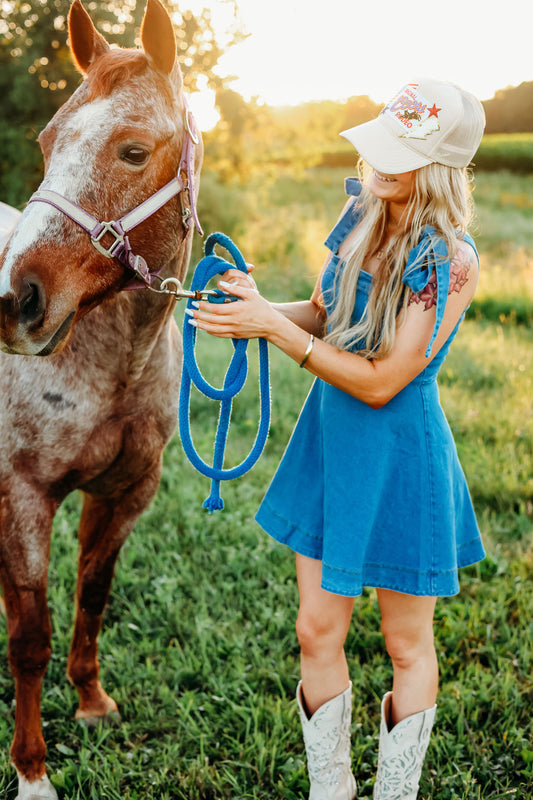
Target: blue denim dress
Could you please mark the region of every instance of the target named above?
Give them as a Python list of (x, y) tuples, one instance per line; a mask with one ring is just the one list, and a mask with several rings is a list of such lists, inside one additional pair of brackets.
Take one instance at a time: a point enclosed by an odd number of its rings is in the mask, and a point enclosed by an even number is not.
[[(466, 481), (457, 456), (455, 444), (439, 400), (437, 375), (461, 321), (425, 370), (379, 410), (316, 378), (278, 469), (256, 515), (256, 520), (269, 534), (298, 553), (322, 561), (322, 588), (338, 595), (358, 596), (364, 586), (390, 589), (416, 596), (449, 596), (459, 592), (458, 568), (480, 561), (485, 555)], [(430, 351), (443, 316), (449, 286), (450, 264), (444, 244), (429, 243), (432, 231), (429, 227), (407, 261), (403, 281), (415, 292), (425, 287), (434, 267), (437, 272), (437, 299), (436, 320), (427, 355)], [(322, 288), (326, 308), (335, 302), (334, 276), (342, 264), (336, 251), (359, 220), (356, 199), (325, 241), (333, 255), (323, 277)], [(359, 319), (368, 301), (373, 277), (362, 271), (358, 283), (353, 319)], [(348, 178), (346, 192), (357, 196), (360, 189), (358, 182)]]

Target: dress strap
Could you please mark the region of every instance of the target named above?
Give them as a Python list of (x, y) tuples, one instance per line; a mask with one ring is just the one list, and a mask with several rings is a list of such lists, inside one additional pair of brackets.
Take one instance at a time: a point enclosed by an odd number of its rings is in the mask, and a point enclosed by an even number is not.
[(347, 177), (344, 182), (345, 190), (345, 194), (353, 196), (358, 197), (361, 191), (362, 186), (361, 182), (358, 178), (352, 177)]
[[(429, 282), (431, 275), (435, 270), (437, 285), (437, 292), (436, 315), (433, 332), (424, 356), (429, 357), (443, 319), (449, 290), (451, 265), (446, 242), (442, 237), (436, 235), (436, 229), (432, 226), (426, 226), (418, 244), (411, 251), (409, 255), (402, 280), (415, 294), (423, 290)], [(466, 234), (461, 237), (473, 248), (479, 262), (479, 257), (473, 241), (470, 235)]]
[(345, 178), (345, 188), (346, 194), (354, 197), (354, 200), (346, 210), (328, 236), (325, 242), (325, 246), (333, 253), (336, 254), (341, 244), (357, 224), (360, 217), (360, 212), (357, 200), (361, 191), (361, 184), (359, 180), (355, 178)]

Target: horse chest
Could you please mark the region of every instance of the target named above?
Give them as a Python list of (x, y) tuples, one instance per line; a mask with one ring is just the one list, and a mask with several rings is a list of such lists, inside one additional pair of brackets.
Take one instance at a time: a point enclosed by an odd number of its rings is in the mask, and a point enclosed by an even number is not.
[(166, 443), (175, 426), (177, 395), (174, 400), (144, 383), (131, 387), (122, 385), (120, 381), (107, 375), (95, 381), (88, 366), (74, 374), (70, 371), (66, 374), (56, 367), (51, 371), (46, 362), (8, 357), (1, 360), (6, 363), (14, 362), (4, 374), (0, 390), (5, 400), (0, 419), (0, 449), (3, 455), (0, 475), (6, 476), (18, 471), (31, 472), (38, 483), (44, 486), (65, 482), (73, 488), (94, 480), (114, 464), (117, 480), (131, 481)]

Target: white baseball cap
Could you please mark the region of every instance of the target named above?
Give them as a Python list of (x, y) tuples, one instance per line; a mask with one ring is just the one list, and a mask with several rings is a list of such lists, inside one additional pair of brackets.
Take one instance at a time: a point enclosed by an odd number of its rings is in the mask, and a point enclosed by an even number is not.
[(344, 131), (339, 134), (351, 142), (365, 161), (373, 168), (385, 174), (396, 174), (411, 171), (435, 162), (453, 167), (465, 167), (470, 163), (480, 143), (485, 125), (485, 116), (483, 106), (475, 96), (453, 84), (429, 79), (423, 79), (405, 85), (385, 107), (376, 119)]

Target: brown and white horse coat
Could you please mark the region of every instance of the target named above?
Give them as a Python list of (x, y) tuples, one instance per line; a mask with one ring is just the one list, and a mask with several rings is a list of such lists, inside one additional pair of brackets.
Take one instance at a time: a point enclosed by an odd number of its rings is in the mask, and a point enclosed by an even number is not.
[[(45, 747), (40, 724), (40, 689), (51, 651), (51, 632), (46, 595), (51, 526), (56, 509), (69, 492), (80, 488), (84, 499), (79, 531), (80, 549), (75, 626), (67, 673), (79, 692), (78, 718), (95, 721), (117, 712), (115, 703), (102, 689), (98, 675), (97, 638), (118, 552), (142, 511), (148, 506), (159, 484), (162, 452), (176, 426), (182, 342), (173, 319), (173, 299), (147, 291), (121, 291), (132, 277), (118, 261), (101, 256), (83, 230), (54, 207), (38, 202), (27, 205), (0, 259), (0, 447), (0, 577), (7, 616), (10, 666), (15, 680), (16, 700), (15, 733), (11, 751), (19, 776), (19, 800), (52, 800), (57, 796), (45, 773)], [(45, 160), (45, 176), (41, 187), (60, 193), (100, 220), (118, 219), (176, 176), (186, 130), (181, 73), (175, 61), (175, 39), (170, 19), (158, 0), (148, 0), (142, 31), (143, 50), (114, 49), (97, 33), (79, 0), (74, 0), (69, 19), (71, 50), (86, 79), (39, 136)], [(161, 277), (185, 277), (193, 229), (183, 227), (181, 197), (176, 197), (130, 233), (132, 246)], [(194, 173), (188, 181), (197, 181), (202, 157), (197, 147)]]

